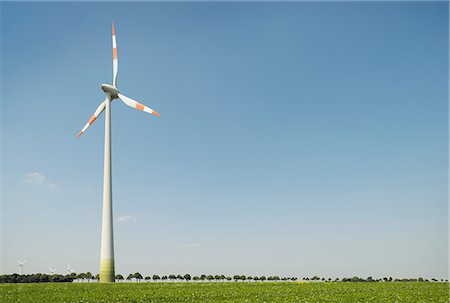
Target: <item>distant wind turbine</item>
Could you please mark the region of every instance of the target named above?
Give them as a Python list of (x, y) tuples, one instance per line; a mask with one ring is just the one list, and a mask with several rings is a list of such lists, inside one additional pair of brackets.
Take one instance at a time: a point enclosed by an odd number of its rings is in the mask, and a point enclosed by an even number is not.
[(67, 262), (67, 274), (70, 275), (71, 273), (75, 273), (76, 271), (76, 270), (71, 268), (69, 264)]
[(101, 84), (101, 88), (106, 95), (105, 99), (98, 107), (92, 116), (77, 136), (78, 139), (106, 108), (105, 120), (104, 167), (103, 190), (103, 202), (102, 225), (100, 273), (100, 282), (115, 282), (115, 276), (114, 252), (113, 229), (112, 194), (111, 153), (111, 102), (116, 99), (119, 99), (129, 106), (154, 115), (161, 116), (158, 112), (120, 93), (117, 87), (118, 63), (117, 49), (115, 31), (113, 22), (112, 27), (113, 66), (113, 85), (107, 84)]
[(56, 273), (56, 269), (51, 269), (53, 268), (49, 267), (50, 274), (52, 275)]
[(26, 260), (22, 261), (22, 262), (18, 260), (17, 261), (17, 262), (19, 266), (19, 274), (22, 275), (22, 273), (23, 267), (26, 262)]

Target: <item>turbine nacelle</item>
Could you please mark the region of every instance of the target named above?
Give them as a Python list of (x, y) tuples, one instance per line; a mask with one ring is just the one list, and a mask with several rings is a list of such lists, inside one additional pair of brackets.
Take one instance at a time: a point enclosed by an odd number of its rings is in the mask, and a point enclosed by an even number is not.
[(105, 93), (106, 94), (111, 98), (111, 100), (119, 98), (118, 96), (119, 92), (117, 88), (109, 84), (101, 84), (101, 88)]

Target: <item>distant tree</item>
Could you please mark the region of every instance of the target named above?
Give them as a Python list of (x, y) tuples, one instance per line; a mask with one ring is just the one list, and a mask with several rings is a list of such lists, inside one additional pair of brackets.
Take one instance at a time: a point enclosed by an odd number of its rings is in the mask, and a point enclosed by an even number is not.
[(131, 283), (131, 281), (134, 277), (134, 275), (130, 273), (127, 277), (126, 280), (130, 281)]
[(117, 274), (116, 276), (115, 274), (115, 280), (119, 281), (120, 282), (124, 280), (124, 278), (121, 274)]
[(227, 276), (226, 279), (227, 281), (231, 281), (233, 279), (231, 277)]
[(150, 276), (145, 276), (144, 280), (148, 282), (152, 279), (151, 278)]
[(93, 278), (93, 276), (91, 272), (87, 272), (85, 275), (86, 278), (89, 283)]
[(85, 278), (85, 273), (80, 273), (76, 275), (76, 279), (78, 280), (82, 280), (80, 281), (83, 282)]
[(161, 280), (165, 281), (169, 278), (165, 275), (161, 277)]
[(152, 276), (153, 281), (158, 281), (160, 278), (160, 276), (155, 274), (155, 275)]
[(221, 276), (219, 275), (215, 275), (214, 278), (216, 281), (216, 282), (220, 280), (221, 278)]
[(196, 276), (195, 277), (194, 275), (193, 280), (197, 282), (198, 281), (200, 280), (200, 277)]
[(139, 283), (142, 278), (143, 280), (143, 276), (138, 272), (137, 272), (133, 274), (133, 276)]
[(240, 281), (240, 275), (234, 275), (233, 278), (235, 281), (236, 283), (239, 279)]
[(187, 282), (191, 280), (191, 275), (190, 274), (186, 274), (183, 276), (184, 280), (188, 281)]
[(178, 280), (183, 281), (184, 279), (182, 275), (178, 274), (177, 277)]
[(209, 275), (205, 278), (210, 282), (214, 279), (212, 275)]
[(203, 273), (200, 277), (200, 278), (202, 281), (206, 280), (206, 275), (204, 274)]
[(176, 279), (176, 275), (172, 274), (170, 276), (169, 274), (169, 278), (172, 282), (173, 281)]
[(63, 276), (58, 274), (55, 274), (51, 276), (50, 281), (51, 282), (61, 282), (65, 279), (64, 278)]

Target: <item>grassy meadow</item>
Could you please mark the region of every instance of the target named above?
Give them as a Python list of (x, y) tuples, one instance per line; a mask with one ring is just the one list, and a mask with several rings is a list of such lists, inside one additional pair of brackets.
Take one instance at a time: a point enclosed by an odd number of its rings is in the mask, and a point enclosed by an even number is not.
[(87, 283), (50, 283), (28, 284), (0, 284), (0, 302), (31, 302), (35, 303), (80, 302), (199, 302), (284, 302), (309, 303), (329, 303), (333, 302), (346, 303), (363, 303), (367, 302), (380, 303), (449, 303), (449, 283), (407, 282), (381, 283), (332, 283), (274, 282), (259, 283), (232, 282), (228, 283), (121, 283), (109, 284)]

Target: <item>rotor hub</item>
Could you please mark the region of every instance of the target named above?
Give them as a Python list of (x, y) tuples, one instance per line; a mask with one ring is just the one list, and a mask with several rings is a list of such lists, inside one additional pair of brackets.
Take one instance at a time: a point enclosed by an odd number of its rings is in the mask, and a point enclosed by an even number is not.
[(102, 83), (101, 88), (105, 93), (106, 94), (111, 98), (111, 100), (117, 99), (118, 97), (119, 92), (117, 88), (111, 85), (107, 84), (103, 84)]

